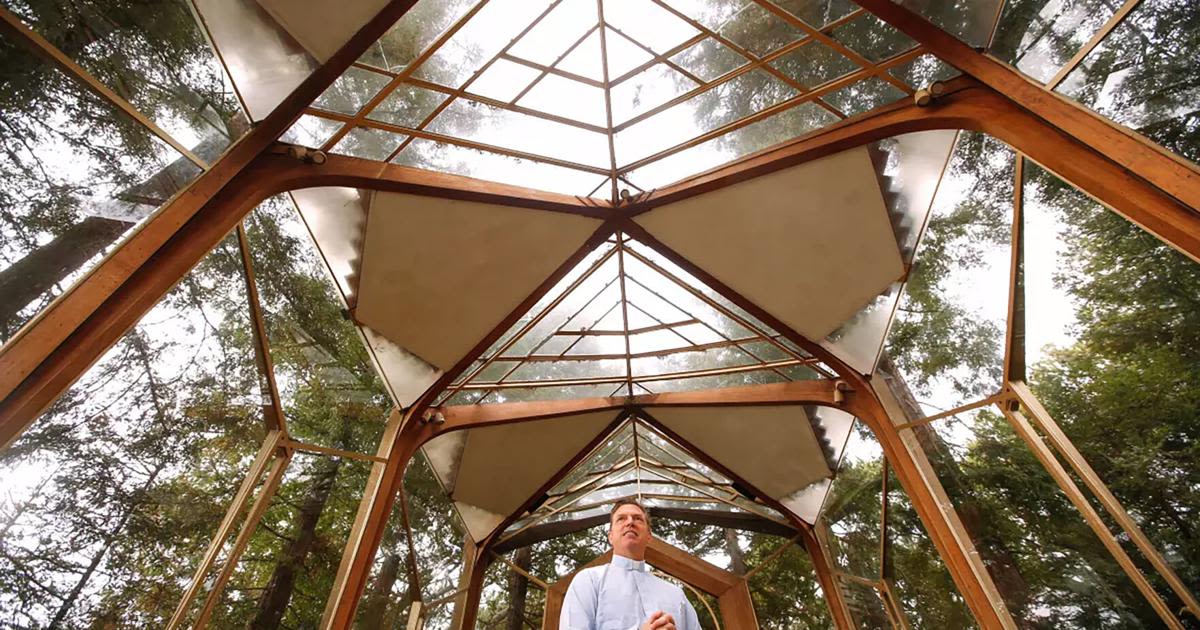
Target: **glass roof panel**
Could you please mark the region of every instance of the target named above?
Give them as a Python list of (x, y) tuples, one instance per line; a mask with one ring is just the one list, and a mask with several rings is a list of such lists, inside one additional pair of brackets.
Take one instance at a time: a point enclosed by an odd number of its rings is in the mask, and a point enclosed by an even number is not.
[(412, 128), (417, 128), (446, 98), (443, 94), (408, 84), (402, 84), (393, 91), (370, 112), (367, 117), (379, 121)]
[[(595, 0), (560, 0), (550, 13), (519, 40), (509, 51), (512, 55), (547, 66), (551, 65), (590, 29), (598, 24), (597, 6)], [(529, 4), (539, 5), (539, 11), (549, 3), (540, 1)], [(533, 19), (526, 19), (527, 24)]]
[(748, 63), (748, 59), (722, 44), (717, 40), (710, 37), (701, 41), (671, 57), (671, 61), (703, 80), (711, 81)]
[(385, 160), (397, 150), (407, 137), (402, 135), (383, 130), (363, 127), (359, 127), (352, 130), (339, 141), (332, 149), (334, 153), (376, 160)]
[(869, 60), (878, 62), (916, 46), (916, 42), (904, 34), (870, 14), (867, 14), (856, 18), (847, 24), (834, 29), (832, 37)]
[(990, 52), (1040, 82), (1048, 81), (1093, 35), (1112, 15), (1118, 5), (1104, 0), (1026, 0), (1008, 3), (1000, 20)]
[(603, 81), (603, 58), (600, 43), (599, 30), (592, 30), (585, 40), (575, 47), (556, 67), (562, 71), (572, 73), (596, 81)]
[(770, 0), (775, 4), (783, 8), (809, 25), (814, 27), (821, 28), (854, 12), (859, 7), (849, 0)]
[[(914, 42), (845, 0), (788, 0), (777, 3), (707, 0), (602, 0), (602, 7), (592, 0), (488, 0), (468, 10), (461, 4), (444, 5), (447, 15), (438, 16), (428, 0), (423, 19), (443, 34), (432, 38), (423, 30), (404, 51), (398, 26), (307, 112), (313, 114), (323, 108), (347, 117), (373, 98), (383, 101), (368, 118), (405, 128), (379, 127), (392, 133), (432, 130), (407, 141), (398, 162), (579, 196), (607, 199), (623, 190), (644, 192), (891, 102), (949, 69), (927, 60), (918, 64)], [(381, 134), (360, 132), (348, 144), (357, 155), (372, 157), (384, 152), (365, 150), (360, 136), (377, 137)], [(569, 172), (557, 177), (523, 162), (534, 162)], [(291, 133), (298, 140), (318, 140), (327, 130), (316, 133)], [(347, 130), (339, 129), (326, 144), (341, 141)], [(439, 111), (444, 120), (424, 122)], [(617, 186), (610, 185), (615, 162)], [(427, 143), (451, 146), (432, 150)]]
[(604, 4), (606, 24), (659, 54), (663, 54), (685, 42), (699, 33), (697, 29), (659, 5), (647, 0), (620, 0), (615, 2), (609, 1)]
[(486, 144), (504, 146), (523, 152), (599, 167), (608, 167), (605, 135), (547, 120), (482, 104), (456, 100), (432, 121), (428, 127), (430, 131)]
[(773, 66), (806, 87), (815, 87), (850, 73), (860, 68), (843, 55), (820, 43), (812, 42), (789, 53), (772, 62)]
[(718, 30), (720, 34), (739, 45), (751, 53), (760, 57), (804, 36), (803, 31), (755, 3), (749, 1)]
[(477, 3), (477, 0), (439, 0), (435, 2), (425, 1), (415, 3), (388, 32), (369, 48), (359, 61), (385, 70), (394, 71), (402, 70)]
[(353, 116), (373, 97), (381, 91), (391, 80), (388, 76), (374, 71), (351, 66), (312, 104), (317, 108)]
[[(606, 118), (603, 89), (577, 81), (555, 75), (545, 75), (517, 103), (523, 106), (593, 125), (602, 126), (606, 125)], [(599, 153), (590, 161), (603, 162), (607, 167), (609, 160), (606, 139), (602, 137), (604, 143)]]

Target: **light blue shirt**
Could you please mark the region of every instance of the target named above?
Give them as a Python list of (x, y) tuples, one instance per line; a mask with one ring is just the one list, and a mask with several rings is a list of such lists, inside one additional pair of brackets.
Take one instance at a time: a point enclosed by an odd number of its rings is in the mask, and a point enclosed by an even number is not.
[(660, 610), (673, 616), (677, 630), (700, 630), (697, 614), (680, 587), (663, 580), (652, 574), (644, 561), (637, 561), (614, 554), (610, 563), (582, 570), (573, 578), (565, 597), (559, 623), (559, 630), (636, 630), (652, 613)]

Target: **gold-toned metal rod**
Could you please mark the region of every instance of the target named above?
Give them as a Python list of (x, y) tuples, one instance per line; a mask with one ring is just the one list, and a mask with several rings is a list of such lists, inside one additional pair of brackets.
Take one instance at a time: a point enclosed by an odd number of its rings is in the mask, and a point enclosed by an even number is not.
[(1075, 472), (1110, 515), (1126, 533), (1159, 574), (1196, 618), (1200, 619), (1200, 603), (1175, 572), (1133, 519), (1065, 433), (1024, 382), (1011, 382), (1010, 386), (1025, 407), (1031, 413), (1033, 422), (1047, 437), (1050, 443), (1067, 461)]
[(276, 458), (268, 475), (239, 533), (232, 546), (220, 572), (209, 591), (204, 604), (193, 626), (194, 630), (202, 630), (206, 627), (219, 602), (225, 586), (232, 575), (242, 555), (280, 484), (291, 458), (290, 453)]
[(1050, 449), (1020, 411), (1010, 409), (1005, 405), (999, 405), (1000, 409), (1019, 436), (1042, 464), (1102, 543), (1167, 627), (1177, 630), (1183, 630), (1183, 626), (1137, 567), (1118, 541)]
[(258, 452), (215, 533), (187, 589), (181, 598), (167, 626), (168, 630), (173, 630), (180, 627), (202, 586), (234, 524), (241, 513), (276, 451), (283, 433), (275, 429), (268, 432)]

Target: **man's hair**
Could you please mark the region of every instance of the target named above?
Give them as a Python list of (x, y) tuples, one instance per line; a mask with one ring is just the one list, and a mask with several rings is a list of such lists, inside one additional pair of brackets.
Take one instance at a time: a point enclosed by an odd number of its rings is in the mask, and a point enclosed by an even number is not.
[(645, 519), (648, 529), (651, 524), (651, 518), (647, 510), (640, 502), (633, 498), (629, 497), (625, 497), (615, 501), (610, 512), (610, 520), (609, 524), (611, 530), (612, 524), (612, 518), (620, 507), (627, 505), (632, 505), (637, 507), (642, 513)]

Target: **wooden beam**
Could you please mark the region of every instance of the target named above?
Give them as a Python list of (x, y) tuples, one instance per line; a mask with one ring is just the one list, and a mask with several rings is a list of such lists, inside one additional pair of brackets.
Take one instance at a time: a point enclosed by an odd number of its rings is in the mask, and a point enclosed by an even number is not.
[[(1200, 262), (1200, 212), (1174, 198), (1169, 191), (1024, 108), (1006, 96), (965, 76), (946, 82), (945, 93), (926, 108), (907, 102), (897, 102), (862, 118), (851, 119), (796, 140), (654, 192), (623, 210), (630, 217), (654, 208), (900, 134), (935, 129), (968, 129), (992, 135), (1183, 253)], [(1200, 178), (1185, 178), (1176, 182), (1170, 189), (1189, 188), (1200, 198)], [(645, 231), (623, 224), (622, 228), (641, 241)]]
[(518, 422), (524, 422), (599, 411), (638, 408), (702, 406), (742, 406), (811, 404), (838, 408), (857, 416), (865, 411), (856, 392), (849, 390), (839, 390), (837, 381), (817, 379), (812, 380), (689, 391), (613, 397), (445, 406), (439, 409), (444, 419), (443, 423), (435, 425), (433, 430), (436, 435), (452, 431)]
[[(221, 158), (173, 198), (85, 276), (39, 314), (0, 349), (0, 448), (5, 448), (55, 398), (72, 383), (206, 253), (230, 231), (245, 212), (233, 212), (234, 220), (221, 222), (222, 230), (200, 230), (194, 221), (203, 209), (212, 211), (219, 194), (282, 134), (304, 110), (413, 5), (416, 0), (392, 0), (327, 61), (316, 69), (262, 121), (227, 150)], [(172, 265), (161, 288), (138, 297), (114, 300), (117, 293), (129, 290), (148, 263), (164, 267), (173, 254), (170, 244), (188, 240), (184, 265)], [(184, 232), (209, 231), (205, 238), (178, 238)], [(64, 345), (68, 354), (83, 351), (68, 362), (59, 354)], [(101, 326), (94, 318), (109, 320)]]
[(851, 630), (855, 628), (842, 590), (834, 574), (833, 564), (822, 538), (822, 533), (827, 531), (827, 527), (822, 520), (813, 528), (801, 532), (803, 544), (811, 559), (817, 579), (829, 609), (831, 617), (838, 630)]
[(646, 561), (658, 569), (683, 581), (688, 583), (705, 592), (718, 597), (743, 582), (734, 574), (709, 563), (656, 537), (652, 537), (646, 549)]
[(1194, 164), (1166, 150), (1138, 134), (1103, 117), (1091, 110), (1040, 85), (1003, 62), (979, 52), (942, 30), (911, 10), (890, 0), (862, 0), (859, 5), (915, 40), (945, 62), (978, 79), (1016, 107), (1024, 109), (1048, 126), (1091, 149), (1111, 163), (1128, 171), (1193, 211), (1200, 211), (1200, 169)]
[(759, 628), (753, 603), (748, 585), (745, 580), (739, 580), (738, 584), (732, 587), (718, 597), (718, 601), (723, 627), (730, 629), (742, 629), (755, 630)]
[[(330, 156), (324, 165), (307, 164), (287, 156), (285, 147), (280, 145), (255, 159), (234, 176), (163, 243), (156, 252), (139, 263), (129, 259), (128, 247), (141, 253), (143, 244), (139, 238), (149, 225), (119, 248), (113, 259), (123, 260), (133, 268), (89, 275), (69, 296), (56, 302), (80, 318), (81, 324), (69, 335), (61, 335), (62, 316), (48, 311), (25, 328), (0, 354), (0, 394), (6, 393), (3, 387), (13, 388), (0, 405), (0, 447), (5, 447), (97, 359), (164, 296), (166, 292), (243, 220), (246, 214), (266, 198), (285, 191), (309, 187), (336, 186), (357, 187), (599, 217), (603, 212), (589, 202), (566, 196), (349, 157)], [(76, 309), (85, 307), (76, 300), (93, 301), (104, 295), (97, 308), (86, 315)], [(185, 193), (162, 212), (193, 199)], [(120, 274), (124, 279), (113, 279), (109, 272)], [(115, 289), (106, 284), (111, 281), (120, 283)], [(210, 172), (223, 169), (224, 160)], [(51, 348), (60, 335), (62, 343)], [(156, 223), (155, 230), (168, 228)]]
[(1024, 232), (1024, 188), (1026, 180), (1024, 156), (1017, 152), (1015, 156), (1014, 175), (1013, 208), (1010, 247), (1009, 295), (1006, 322), (1006, 336), (1003, 369), (1003, 378), (1006, 383), (1013, 380), (1024, 380), (1026, 372), (1025, 279)]
[(459, 580), (459, 588), (461, 595), (455, 600), (450, 628), (450, 630), (474, 630), (486, 571), (492, 559), (485, 546), (477, 545), (466, 533), (462, 552), (463, 564)]

